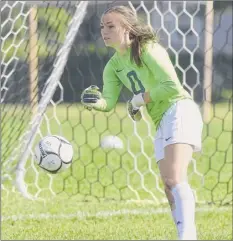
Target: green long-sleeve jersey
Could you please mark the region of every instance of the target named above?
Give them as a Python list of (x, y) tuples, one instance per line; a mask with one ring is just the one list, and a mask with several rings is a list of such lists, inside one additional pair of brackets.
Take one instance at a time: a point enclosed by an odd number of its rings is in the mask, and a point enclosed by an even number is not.
[(120, 55), (117, 51), (106, 64), (103, 75), (103, 90), (102, 95), (105, 100), (107, 105), (104, 111), (109, 111), (115, 107), (123, 85), (127, 87), (134, 95), (138, 94), (142, 92), (149, 92), (151, 100), (151, 102), (146, 105), (147, 110), (155, 125), (157, 127), (163, 115), (172, 104), (179, 100), (192, 97), (188, 93), (182, 86), (179, 80), (166, 50), (159, 44), (153, 42), (145, 45), (142, 51), (141, 59), (142, 63), (142, 66), (138, 66), (135, 62), (130, 60), (130, 48), (124, 55)]

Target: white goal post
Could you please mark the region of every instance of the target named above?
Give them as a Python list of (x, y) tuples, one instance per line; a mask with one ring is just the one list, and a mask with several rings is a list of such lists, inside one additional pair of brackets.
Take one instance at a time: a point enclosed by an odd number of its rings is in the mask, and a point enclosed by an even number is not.
[[(1, 156), (2, 172), (1, 170), (3, 201), (19, 193), (28, 198), (44, 200), (60, 197), (64, 198), (71, 197), (79, 201), (100, 201), (104, 200), (125, 201), (148, 201), (160, 204), (166, 201), (153, 150), (154, 126), (144, 110), (143, 119), (139, 124), (133, 122), (128, 118), (124, 102), (132, 96), (124, 89), (115, 110), (109, 113), (89, 112), (80, 105), (80, 95), (83, 89), (91, 84), (100, 86), (103, 68), (112, 53), (104, 47), (99, 34), (98, 26), (102, 12), (110, 6), (121, 4), (127, 5), (136, 10), (138, 14), (157, 30), (160, 42), (165, 46), (169, 53), (182, 83), (199, 105), (208, 115), (203, 134), (203, 155), (194, 155), (189, 172), (189, 178), (198, 203), (232, 204), (232, 161), (231, 157), (232, 107), (232, 93), (229, 89), (230, 70), (230, 39), (229, 34), (232, 23), (228, 26), (224, 22), (228, 15), (228, 9), (216, 9), (210, 5), (207, 10), (205, 1), (127, 1), (78, 1), (2, 1), (1, 6)], [(38, 139), (48, 134), (63, 135), (73, 144), (75, 154), (72, 166), (64, 172), (54, 175), (46, 173), (35, 164), (33, 148)], [(124, 142), (124, 150), (104, 150), (99, 147), (100, 139), (107, 134), (118, 135)], [(216, 41), (222, 44), (215, 52)], [(210, 33), (207, 29), (215, 30)], [(222, 62), (223, 57), (227, 62)]]

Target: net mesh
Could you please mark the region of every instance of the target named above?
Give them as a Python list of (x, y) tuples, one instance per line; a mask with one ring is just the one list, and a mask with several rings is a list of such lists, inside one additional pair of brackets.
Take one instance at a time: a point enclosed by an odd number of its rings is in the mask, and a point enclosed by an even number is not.
[[(119, 103), (111, 113), (87, 112), (79, 103), (82, 90), (92, 84), (102, 86), (102, 71), (112, 52), (104, 47), (98, 29), (101, 14), (109, 6), (121, 4), (128, 5), (136, 10), (138, 14), (147, 21), (157, 30), (162, 44), (167, 48), (183, 86), (189, 91), (201, 108), (207, 103), (208, 119), (205, 125), (203, 135), (203, 150), (201, 155), (195, 155), (189, 168), (189, 180), (195, 192), (197, 201), (201, 203), (216, 203), (221, 204), (232, 203), (232, 93), (231, 89), (232, 69), (232, 58), (230, 54), (232, 50), (232, 20), (227, 18), (233, 14), (227, 7), (214, 11), (213, 36), (213, 49), (206, 49), (205, 39), (207, 26), (205, 21), (211, 12), (206, 12), (205, 2), (115, 2), (107, 1), (103, 4), (98, 1), (89, 5), (85, 18), (79, 30), (62, 74), (57, 80), (57, 85), (49, 88), (54, 94), (42, 117), (42, 121), (36, 133), (31, 128), (28, 134), (36, 136), (32, 143), (32, 147), (20, 149), (30, 122), (39, 110), (39, 103), (45, 99), (44, 91), (50, 77), (61, 67), (61, 63), (56, 61), (59, 49), (67, 43), (67, 34), (76, 9), (72, 1), (48, 2), (37, 2), (32, 5), (23, 1), (10, 2), (4, 1), (1, 5), (2, 28), (1, 37), (2, 44), (1, 83), (2, 181), (3, 196), (8, 200), (17, 195), (14, 183), (14, 170), (19, 161), (19, 153), (29, 151), (24, 166), (25, 170), (21, 177), (25, 186), (25, 192), (34, 197), (46, 200), (52, 197), (71, 198), (79, 201), (124, 200), (147, 200), (160, 204), (166, 201), (156, 162), (154, 156), (153, 140), (155, 133), (154, 127), (144, 110), (142, 122), (136, 124), (129, 119), (124, 102), (132, 96), (124, 88)], [(33, 145), (46, 134), (57, 134), (65, 137), (72, 143), (75, 154), (72, 166), (61, 174), (50, 175), (38, 167), (34, 162)], [(100, 148), (100, 139), (107, 135), (118, 135), (125, 145), (123, 150), (104, 150)], [(214, 70), (211, 85), (204, 86), (203, 79), (207, 78), (206, 69)], [(205, 57), (208, 51), (213, 51), (213, 66), (206, 66)], [(213, 100), (204, 98), (210, 87)]]

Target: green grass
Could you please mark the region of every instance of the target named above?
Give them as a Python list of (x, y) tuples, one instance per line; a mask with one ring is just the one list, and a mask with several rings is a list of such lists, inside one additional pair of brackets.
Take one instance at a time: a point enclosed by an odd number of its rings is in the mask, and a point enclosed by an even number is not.
[[(55, 202), (45, 206), (37, 204), (31, 204), (25, 201), (24, 206), (30, 209), (22, 216), (18, 215), (18, 219), (13, 217), (2, 222), (2, 239), (23, 240), (27, 239), (34, 240), (127, 240), (143, 240), (141, 239), (161, 240), (176, 239), (176, 231), (169, 212), (161, 210), (157, 206), (150, 204), (95, 204), (88, 203), (84, 204), (76, 203), (71, 200), (67, 200), (63, 203)], [(224, 208), (213, 208), (209, 207), (209, 210), (200, 210), (196, 212), (196, 222), (198, 233), (198, 238), (202, 240), (232, 240), (232, 207)], [(34, 217), (28, 215), (33, 211)], [(109, 212), (113, 212), (112, 217)], [(45, 218), (49, 213), (49, 217)]]
[[(56, 110), (50, 106), (47, 111), (41, 127), (41, 136), (48, 133), (64, 135), (72, 143), (75, 153), (72, 167), (63, 172), (55, 175), (50, 175), (37, 167), (31, 158), (27, 161), (25, 179), (30, 193), (46, 200), (45, 202), (27, 200), (15, 192), (10, 180), (4, 182), (2, 189), (2, 239), (32, 239), (36, 240), (55, 239), (160, 239), (176, 239), (176, 234), (169, 212), (155, 213), (164, 201), (163, 187), (158, 172), (158, 168), (155, 160), (152, 140), (156, 132), (148, 116), (144, 112), (145, 120), (134, 125), (126, 113), (125, 106), (119, 104), (115, 112), (107, 113), (88, 112), (78, 105), (58, 105)], [(224, 209), (218, 205), (232, 203), (232, 105), (224, 103), (213, 105), (213, 117), (208, 125), (205, 125), (203, 133), (203, 155), (197, 154), (189, 169), (189, 179), (192, 186), (196, 191), (199, 208), (205, 208), (205, 211), (197, 211), (197, 223), (199, 238), (213, 240), (222, 239), (232, 239), (232, 209), (229, 205)], [(1, 125), (3, 141), (2, 152), (2, 174), (7, 174), (6, 167), (14, 166), (16, 162), (7, 163), (6, 161), (29, 122), (30, 110), (27, 106), (22, 107), (8, 106), (2, 113), (6, 116), (2, 121)], [(100, 148), (100, 138), (109, 134), (118, 136), (122, 139), (125, 148), (121, 150), (104, 150)], [(110, 212), (128, 209), (132, 213), (106, 216), (97, 215), (101, 210)], [(143, 200), (139, 203), (131, 202), (126, 204), (126, 200)], [(40, 135), (36, 135), (36, 142), (40, 139)], [(214, 203), (210, 210), (208, 203)], [(146, 199), (154, 203), (145, 203)], [(132, 214), (135, 210), (141, 214)], [(47, 218), (41, 214), (50, 214)]]

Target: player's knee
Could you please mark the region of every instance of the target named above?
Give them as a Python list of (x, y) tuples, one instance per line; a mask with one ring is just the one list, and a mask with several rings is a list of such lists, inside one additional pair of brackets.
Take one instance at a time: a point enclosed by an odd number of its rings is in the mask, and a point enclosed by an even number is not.
[(174, 178), (165, 178), (167, 177), (163, 178), (164, 186), (165, 184), (165, 189), (169, 190), (170, 191), (171, 191), (173, 187), (174, 187), (181, 182), (179, 181), (181, 180)]

